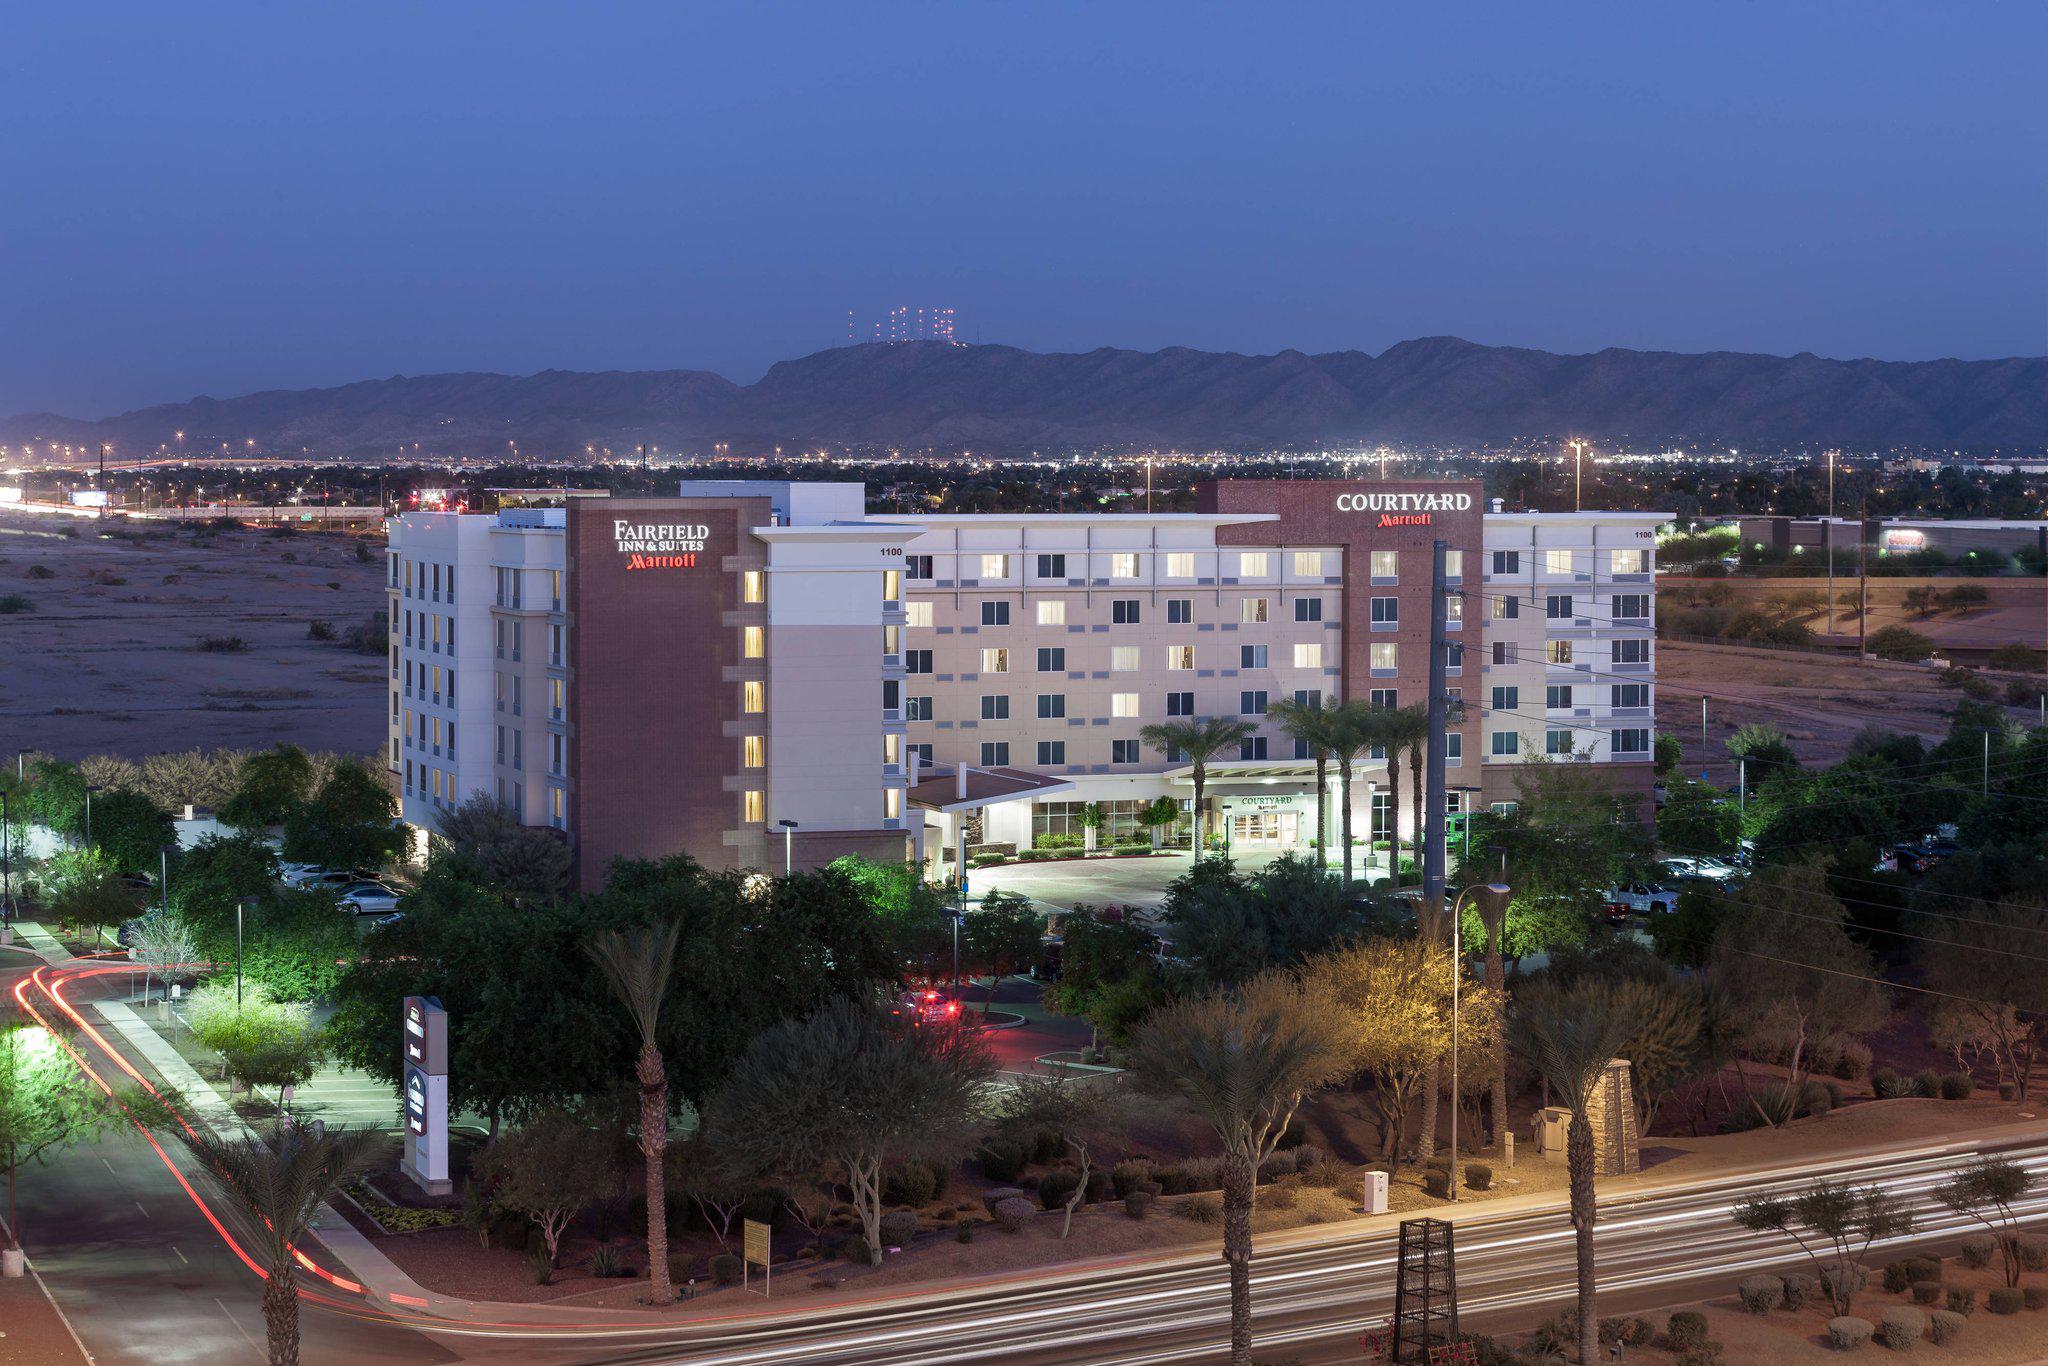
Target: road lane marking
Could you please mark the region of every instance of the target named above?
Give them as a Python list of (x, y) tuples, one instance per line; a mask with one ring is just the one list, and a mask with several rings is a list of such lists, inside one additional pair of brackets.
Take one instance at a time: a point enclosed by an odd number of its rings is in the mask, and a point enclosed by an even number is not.
[(189, 1261), (178, 1247), (172, 1244), (171, 1249), (181, 1262), (189, 1266)]
[(269, 1356), (255, 1341), (230, 1311), (219, 1297), (214, 1297), (216, 1304), (251, 1348), (267, 1361)]
[(141, 1204), (138, 1200), (134, 1202), (139, 1212), (146, 1218), (150, 1217), (148, 1212)]

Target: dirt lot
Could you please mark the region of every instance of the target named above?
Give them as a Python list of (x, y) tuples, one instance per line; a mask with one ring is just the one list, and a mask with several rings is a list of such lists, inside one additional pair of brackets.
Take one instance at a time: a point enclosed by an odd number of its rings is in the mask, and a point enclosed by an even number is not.
[[(2035, 577), (1901, 577), (1871, 578), (1868, 583), (1869, 633), (1891, 625), (1902, 625), (1956, 650), (1988, 650), (2013, 641), (2041, 647), (2048, 624), (2048, 580)], [(1732, 592), (1737, 605), (1807, 594), (1826, 595), (1825, 577), (1755, 577), (1746, 575), (1707, 579), (1672, 576), (1659, 578), (1659, 592), (1675, 602), (1694, 592)], [(1984, 606), (1961, 612), (1944, 610), (1924, 616), (1905, 610), (1901, 599), (1912, 589), (1926, 586), (1942, 593), (1964, 584), (1982, 587), (1990, 598)], [(1836, 577), (1833, 636), (1846, 640), (1857, 636), (1857, 583), (1853, 576)], [(1818, 635), (1828, 635), (1828, 619), (1824, 609), (1799, 617)]]
[[(0, 754), (33, 747), (70, 759), (101, 752), (131, 756), (198, 747), (261, 747), (284, 739), (312, 748), (372, 754), (381, 746), (381, 658), (308, 638), (309, 622), (326, 621), (340, 635), (382, 609), (382, 542), (338, 534), (229, 531), (201, 536), (161, 527), (75, 523), (68, 538), (46, 518), (0, 514), (0, 600), (20, 594), (30, 607), (0, 619)], [(242, 648), (220, 653), (200, 648), (206, 638), (239, 638)], [(368, 561), (357, 558), (358, 543), (370, 548)]]

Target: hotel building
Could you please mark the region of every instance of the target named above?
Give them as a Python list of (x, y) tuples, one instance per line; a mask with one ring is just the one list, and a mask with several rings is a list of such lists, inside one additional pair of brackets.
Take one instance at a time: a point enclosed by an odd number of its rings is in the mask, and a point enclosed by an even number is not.
[[(1209, 763), (1210, 826), (1240, 848), (1307, 848), (1315, 836), (1315, 763), (1267, 717), (1280, 699), (1357, 700), (1388, 708), (1426, 701), (1432, 614), (1445, 616), (1448, 689), (1465, 704), (1446, 741), (1449, 800), (1460, 811), (1516, 799), (1519, 768), (1535, 759), (1588, 763), (1618, 791), (1647, 793), (1651, 783), (1655, 513), (1514, 513), (1486, 509), (1477, 482), (1301, 481), (1209, 483), (1192, 513), (870, 516), (860, 484), (690, 481), (672, 498), (505, 494), (496, 513), (412, 512), (391, 521), (389, 763), (407, 822), (423, 830), (477, 792), (500, 798), (527, 823), (557, 829), (576, 847), (579, 882), (594, 886), (612, 858), (686, 852), (714, 867), (811, 867), (848, 852), (944, 865), (978, 845), (1027, 847), (1041, 834), (1082, 834), (1081, 809), (1100, 803), (1104, 843), (1146, 838), (1138, 815), (1160, 797), (1190, 803), (1191, 766), (1143, 741), (1144, 726), (1177, 718), (1240, 717), (1256, 728), (1237, 751)], [(1411, 825), (1409, 790), (1391, 812), (1384, 754), (1361, 763), (1352, 793), (1355, 835)], [(1432, 601), (1432, 549), (1446, 541), (1446, 594)]]

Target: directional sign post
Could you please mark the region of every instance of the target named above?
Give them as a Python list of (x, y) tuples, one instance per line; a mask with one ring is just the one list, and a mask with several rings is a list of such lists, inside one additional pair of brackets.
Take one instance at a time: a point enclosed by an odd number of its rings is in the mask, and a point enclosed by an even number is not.
[(404, 999), (402, 1027), (402, 1054), (404, 1138), (400, 1170), (428, 1194), (441, 1195), (452, 1192), (447, 1154), (448, 1064), (447, 1015), (436, 997), (415, 996)]
[(763, 1293), (765, 1298), (772, 1294), (771, 1243), (771, 1225), (749, 1219), (743, 1221), (743, 1290), (747, 1289), (750, 1269), (757, 1264), (763, 1271)]

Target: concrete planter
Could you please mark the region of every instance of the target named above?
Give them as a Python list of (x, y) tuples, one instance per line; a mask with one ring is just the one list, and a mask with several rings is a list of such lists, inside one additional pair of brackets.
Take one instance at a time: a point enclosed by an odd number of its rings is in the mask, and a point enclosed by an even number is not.
[(25, 1275), (25, 1253), (16, 1247), (0, 1251), (0, 1277), (9, 1278), (19, 1278)]

